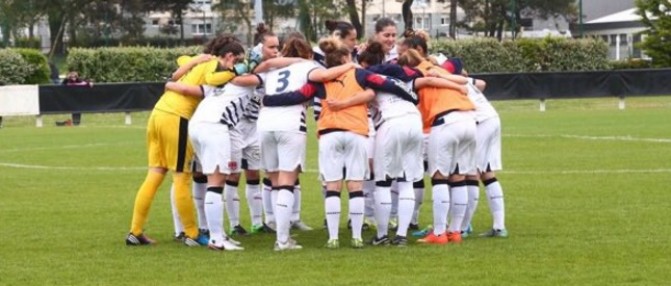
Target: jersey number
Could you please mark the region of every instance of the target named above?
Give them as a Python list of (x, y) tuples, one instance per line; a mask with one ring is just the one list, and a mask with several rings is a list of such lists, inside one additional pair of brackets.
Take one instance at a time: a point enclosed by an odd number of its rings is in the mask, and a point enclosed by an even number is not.
[(276, 88), (276, 93), (281, 93), (285, 91), (285, 90), (288, 86), (289, 82), (288, 83), (288, 78), (290, 75), (291, 74), (290, 71), (283, 71), (279, 73), (280, 77), (279, 76), (278, 83), (279, 85), (277, 89)]

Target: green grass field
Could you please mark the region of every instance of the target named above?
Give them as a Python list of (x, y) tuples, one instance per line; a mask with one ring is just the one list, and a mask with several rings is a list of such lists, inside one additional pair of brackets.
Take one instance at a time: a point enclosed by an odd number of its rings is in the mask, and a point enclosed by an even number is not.
[[(151, 247), (126, 247), (123, 242), (129, 228), (135, 194), (144, 177), (146, 156), (144, 135), (147, 113), (133, 114), (133, 126), (123, 126), (123, 114), (84, 114), (81, 127), (55, 127), (53, 121), (66, 119), (69, 115), (45, 116), (45, 128), (36, 128), (33, 117), (6, 117), (0, 136), (0, 285), (91, 284), (116, 285), (163, 285), (167, 284), (220, 285), (438, 285), (567, 285), (666, 285), (671, 277), (671, 225), (669, 217), (671, 201), (671, 97), (628, 98), (626, 111), (617, 110), (617, 99), (549, 100), (546, 113), (538, 112), (538, 101), (516, 101), (494, 102), (501, 115), (504, 135), (504, 170), (498, 177), (504, 188), (508, 229), (511, 235), (508, 239), (469, 238), (460, 245), (436, 246), (411, 245), (405, 249), (391, 247), (350, 249), (347, 229), (342, 218), (341, 249), (333, 251), (322, 248), (328, 235), (321, 229), (323, 206), (316, 172), (303, 174), (303, 220), (317, 229), (310, 232), (295, 232), (296, 239), (306, 247), (302, 251), (279, 253), (272, 252), (274, 235), (261, 235), (239, 238), (247, 250), (238, 253), (210, 251), (204, 248), (188, 248), (172, 241), (172, 225), (169, 207), (169, 183), (164, 183), (154, 202), (145, 232), (160, 243)], [(487, 230), (491, 223), (486, 201), (483, 194), (474, 222), (476, 233)], [(431, 223), (431, 194), (426, 192), (421, 224)], [(309, 142), (309, 170), (316, 170), (316, 140)], [(249, 226), (247, 207), (242, 202), (243, 226)], [(373, 232), (367, 231), (364, 238), (372, 237)]]

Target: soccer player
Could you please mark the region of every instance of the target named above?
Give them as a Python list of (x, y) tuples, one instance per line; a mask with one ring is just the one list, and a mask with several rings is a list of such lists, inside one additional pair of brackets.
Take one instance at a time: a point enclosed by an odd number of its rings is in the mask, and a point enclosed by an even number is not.
[[(325, 209), (329, 233), (329, 239), (325, 245), (329, 248), (339, 248), (338, 230), (340, 214), (340, 189), (342, 185), (341, 180), (345, 180), (350, 195), (349, 206), (349, 212), (352, 223), (352, 247), (357, 248), (363, 247), (363, 241), (361, 237), (364, 206), (362, 187), (362, 182), (367, 172), (366, 136), (368, 135), (368, 113), (366, 105), (362, 103), (340, 110), (331, 110), (327, 105), (323, 107), (318, 121), (320, 174), (326, 183), (327, 191), (325, 202)], [(369, 88), (400, 94), (404, 98), (413, 102), (415, 98), (404, 89), (393, 82), (377, 75), (361, 69), (351, 69), (334, 79), (323, 83), (307, 83), (300, 91), (264, 97), (263, 102), (265, 106), (288, 106), (302, 103), (318, 96), (324, 100), (339, 100), (346, 99)], [(352, 62), (350, 50), (335, 39), (331, 38), (320, 41), (320, 49), (325, 52), (325, 59), (328, 67), (334, 67)]]
[[(175, 201), (185, 233), (184, 243), (189, 246), (194, 246), (207, 244), (207, 238), (200, 235), (195, 221), (193, 204), (189, 190), (189, 185), (191, 178), (189, 167), (193, 151), (188, 138), (188, 122), (202, 97), (189, 96), (171, 91), (166, 91), (156, 104), (150, 116), (147, 127), (148, 161), (149, 169), (145, 179), (138, 191), (135, 201), (130, 231), (125, 240), (126, 245), (149, 245), (155, 242), (144, 235), (143, 230), (153, 198), (156, 193), (168, 170), (173, 171), (173, 182), (175, 190)], [(218, 85), (226, 83), (236, 75), (235, 70), (215, 71), (219, 60), (211, 60), (197, 65), (188, 71), (179, 81), (186, 84), (197, 85), (207, 83), (213, 83)], [(233, 36), (223, 35), (217, 38), (221, 47), (237, 41)]]

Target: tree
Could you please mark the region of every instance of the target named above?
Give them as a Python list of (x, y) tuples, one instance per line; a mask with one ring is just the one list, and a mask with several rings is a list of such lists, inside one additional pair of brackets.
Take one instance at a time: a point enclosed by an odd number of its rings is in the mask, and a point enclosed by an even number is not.
[[(350, 19), (350, 22), (354, 27), (357, 33), (358, 38), (361, 38), (363, 36), (364, 32), (363, 26), (360, 19), (359, 14), (355, 0), (346, 0), (347, 11)], [(362, 8), (364, 12), (365, 10), (366, 0), (361, 0), (362, 2)]]
[[(156, 0), (152, 1), (141, 1), (143, 4), (142, 10), (147, 11), (167, 11), (171, 13), (180, 27), (180, 40), (184, 45), (184, 30), (183, 15), (189, 8), (193, 0)], [(227, 1), (221, 1), (222, 3)], [(233, 1), (236, 2), (241, 2), (239, 1)]]
[(647, 36), (640, 45), (648, 56), (653, 59), (653, 66), (658, 67), (667, 67), (671, 66), (671, 3), (667, 0), (636, 0), (637, 13), (641, 16), (641, 21), (648, 29), (641, 33)]
[(402, 16), (404, 23), (404, 29), (407, 30), (412, 30), (413, 28), (413, 16), (411, 8), (412, 4), (413, 4), (414, 0), (404, 0), (402, 6)]
[(340, 11), (347, 6), (343, 7), (341, 1), (325, 0), (298, 0), (299, 8), (298, 19), (301, 31), (309, 41), (317, 41), (319, 35), (325, 34), (325, 30), (324, 21), (330, 19), (339, 19), (340, 15)]

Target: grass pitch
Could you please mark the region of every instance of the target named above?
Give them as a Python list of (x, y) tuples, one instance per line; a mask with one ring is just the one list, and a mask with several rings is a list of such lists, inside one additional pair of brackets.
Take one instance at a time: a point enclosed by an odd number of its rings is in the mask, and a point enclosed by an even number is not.
[[(445, 283), (455, 285), (547, 285), (570, 284), (608, 285), (621, 284), (662, 285), (668, 283), (671, 271), (671, 225), (669, 221), (671, 173), (671, 97), (628, 98), (626, 110), (617, 110), (617, 99), (550, 100), (545, 113), (538, 112), (538, 101), (507, 101), (494, 103), (502, 117), (504, 169), (498, 176), (504, 190), (509, 239), (468, 238), (462, 244), (439, 247), (410, 244), (408, 248), (370, 247), (359, 250), (350, 249), (344, 214), (341, 220), (341, 249), (333, 251), (322, 248), (328, 234), (322, 229), (323, 205), (315, 171), (302, 175), (303, 199), (302, 219), (317, 229), (310, 232), (293, 232), (306, 249), (278, 254), (272, 251), (273, 235), (258, 235), (239, 238), (247, 250), (237, 253), (209, 251), (203, 248), (188, 248), (172, 241), (172, 226), (169, 207), (169, 182), (164, 182), (154, 202), (145, 232), (160, 243), (151, 247), (127, 247), (122, 243), (129, 228), (135, 194), (144, 177), (146, 157), (144, 136), (147, 113), (134, 113), (132, 126), (124, 126), (122, 114), (84, 114), (81, 127), (55, 127), (53, 121), (66, 119), (68, 115), (46, 116), (44, 128), (36, 128), (32, 117), (6, 117), (0, 135), (0, 285), (89, 284), (118, 285), (144, 284), (303, 285), (323, 284), (354, 285), (424, 285)], [(485, 197), (481, 194), (481, 202), (474, 220), (475, 233), (487, 230), (491, 223)], [(431, 194), (427, 190), (421, 217), (423, 226), (431, 222)], [(316, 170), (316, 142), (311, 135), (308, 150), (308, 169)], [(240, 210), (244, 227), (249, 225), (247, 207), (244, 201)], [(346, 196), (343, 196), (343, 214), (346, 210)], [(373, 231), (364, 232), (365, 238), (372, 237)]]

